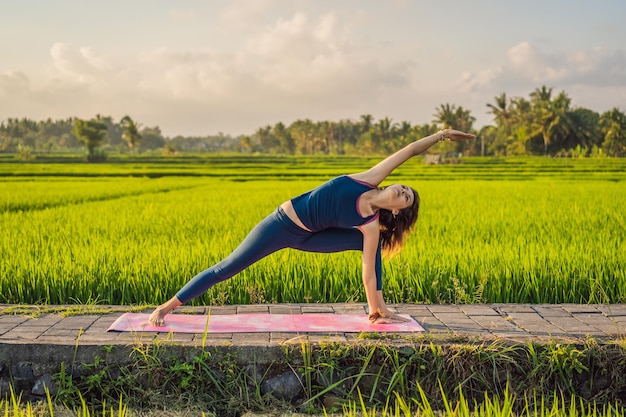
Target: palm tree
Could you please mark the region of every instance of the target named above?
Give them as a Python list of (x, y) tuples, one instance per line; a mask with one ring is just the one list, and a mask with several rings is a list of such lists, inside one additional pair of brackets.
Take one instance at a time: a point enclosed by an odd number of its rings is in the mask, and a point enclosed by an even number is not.
[(394, 126), (391, 118), (385, 117), (376, 122), (375, 128), (377, 133), (376, 138), (379, 142), (375, 144), (375, 148), (379, 151), (381, 147), (386, 151), (393, 149), (393, 144), (391, 144), (391, 140), (393, 135), (393, 128)]
[(95, 149), (100, 146), (101, 143), (106, 136), (107, 128), (106, 124), (98, 120), (92, 120), (86, 121), (77, 118), (74, 122), (73, 131), (77, 138), (85, 144), (88, 150), (88, 161), (92, 162), (99, 159), (95, 154)]
[[(434, 114), (435, 120), (432, 120), (444, 129), (448, 128), (461, 130), (467, 132), (471, 132), (473, 129), (473, 124), (476, 119), (471, 114), (471, 110), (466, 110), (461, 106), (451, 105), (447, 103), (439, 106)], [(473, 145), (465, 142), (458, 142), (451, 145), (444, 145), (447, 148), (453, 147), (455, 152), (463, 153), (472, 152), (468, 147)]]
[(509, 120), (511, 116), (511, 110), (508, 104), (507, 100), (506, 93), (502, 93), (498, 96), (494, 97), (495, 104), (487, 104), (490, 113), (494, 115), (494, 120), (497, 126), (501, 126), (505, 128), (509, 128)]
[(599, 125), (600, 114), (589, 109), (578, 107), (570, 112), (570, 117), (575, 128), (568, 140), (571, 148), (579, 144), (584, 148), (590, 151), (594, 146), (601, 145), (602, 141), (602, 136), (600, 132)]
[(397, 138), (397, 145), (400, 147), (407, 145), (410, 141), (409, 136), (412, 130), (411, 123), (407, 121), (403, 121), (398, 125), (394, 127), (393, 133)]
[(313, 122), (309, 118), (304, 120), (297, 120), (291, 124), (288, 128), (291, 134), (295, 141), (297, 150), (304, 154), (311, 154), (312, 150), (313, 140), (315, 132), (314, 126)]
[(457, 116), (456, 114), (457, 110), (455, 105), (451, 105), (448, 103), (442, 104), (436, 109), (433, 122), (439, 125), (444, 129), (449, 128), (456, 128)]
[(369, 114), (360, 115), (361, 121), (360, 123), (361, 129), (360, 133), (364, 133), (369, 131), (371, 129), (373, 121), (373, 116)]
[(262, 150), (266, 152), (269, 152), (279, 144), (279, 140), (275, 138), (272, 134), (272, 127), (269, 125), (258, 128), (254, 135), (254, 137), (259, 144)]
[(130, 116), (126, 115), (120, 121), (120, 125), (122, 129), (122, 137), (126, 142), (132, 155), (134, 155), (135, 150), (138, 146), (142, 136), (139, 132), (139, 124), (135, 123)]
[(531, 102), (550, 102), (552, 94), (553, 88), (549, 88), (544, 85), (542, 87), (538, 88), (537, 88), (531, 93), (530, 94)]
[(609, 156), (620, 156), (626, 154), (626, 115), (619, 109), (616, 107), (600, 115), (600, 121), (601, 131), (604, 136), (603, 146)]
[(272, 130), (272, 136), (276, 138), (279, 142), (281, 151), (288, 154), (293, 154), (295, 149), (295, 143), (293, 138), (290, 133), (282, 122), (277, 122)]
[[(461, 130), (465, 132), (471, 132), (473, 129), (473, 123), (477, 120), (471, 114), (471, 110), (466, 110), (462, 107), (460, 105), (457, 109), (455, 114), (456, 118), (456, 127), (454, 128)], [(458, 143), (464, 143), (463, 141)]]
[(570, 133), (575, 131), (575, 127), (570, 115), (570, 106), (571, 100), (565, 92), (561, 92), (553, 101), (551, 98), (552, 89), (547, 89), (545, 86), (531, 93), (531, 103), (533, 111), (534, 125), (534, 134), (542, 136), (544, 147), (544, 155), (548, 155), (548, 147), (553, 141), (566, 138)]

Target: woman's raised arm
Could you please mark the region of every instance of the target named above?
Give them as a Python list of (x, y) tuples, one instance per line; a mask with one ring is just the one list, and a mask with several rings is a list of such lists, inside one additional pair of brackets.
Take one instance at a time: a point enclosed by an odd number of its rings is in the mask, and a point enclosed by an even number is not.
[(421, 154), (435, 144), (446, 139), (454, 141), (459, 141), (469, 139), (473, 139), (477, 136), (452, 129), (446, 129), (413, 142), (384, 159), (373, 167), (366, 171), (350, 175), (353, 179), (366, 182), (376, 186), (383, 182), (392, 171), (412, 157)]

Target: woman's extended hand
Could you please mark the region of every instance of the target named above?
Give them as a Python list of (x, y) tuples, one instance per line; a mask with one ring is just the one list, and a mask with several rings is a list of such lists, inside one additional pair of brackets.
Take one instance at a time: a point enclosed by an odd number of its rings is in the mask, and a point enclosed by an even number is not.
[(471, 134), (456, 130), (452, 129), (445, 129), (443, 132), (445, 138), (447, 138), (452, 141), (456, 142), (471, 139), (475, 139), (476, 135), (475, 134)]

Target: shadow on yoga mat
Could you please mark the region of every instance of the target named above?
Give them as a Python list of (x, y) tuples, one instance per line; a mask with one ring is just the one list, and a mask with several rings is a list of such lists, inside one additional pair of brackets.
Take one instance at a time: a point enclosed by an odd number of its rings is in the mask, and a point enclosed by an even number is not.
[(244, 333), (267, 332), (284, 332), (303, 333), (310, 332), (329, 333), (364, 332), (420, 332), (425, 330), (419, 324), (408, 315), (399, 315), (411, 321), (405, 323), (373, 324), (368, 321), (367, 315), (361, 314), (344, 314), (322, 313), (300, 314), (260, 314), (204, 315), (172, 314), (166, 316), (165, 326), (159, 327), (151, 326), (148, 322), (149, 314), (141, 313), (126, 313), (121, 316), (109, 327), (108, 331), (199, 333), (205, 333), (208, 319), (208, 333)]

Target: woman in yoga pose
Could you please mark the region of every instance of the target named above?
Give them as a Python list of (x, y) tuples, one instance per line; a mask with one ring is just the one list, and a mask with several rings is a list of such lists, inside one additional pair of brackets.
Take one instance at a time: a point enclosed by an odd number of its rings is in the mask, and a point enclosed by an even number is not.
[(362, 275), (369, 312), (369, 320), (374, 323), (387, 323), (405, 320), (386, 308), (382, 294), (382, 270), (381, 251), (390, 254), (399, 251), (418, 218), (419, 198), (415, 190), (404, 185), (395, 184), (385, 187), (378, 187), (393, 170), (412, 157), (422, 153), (435, 144), (444, 140), (460, 141), (475, 138), (475, 135), (451, 129), (447, 129), (409, 144), (366, 171), (335, 178), (306, 193), (285, 202), (255, 227), (238, 247), (225, 259), (195, 276), (170, 300), (156, 308), (148, 320), (153, 326), (163, 326), (167, 314), (177, 307), (204, 293), (210, 287), (233, 276), (262, 258), (281, 249), (290, 248), (312, 252), (336, 252), (350, 250), (362, 250)]

